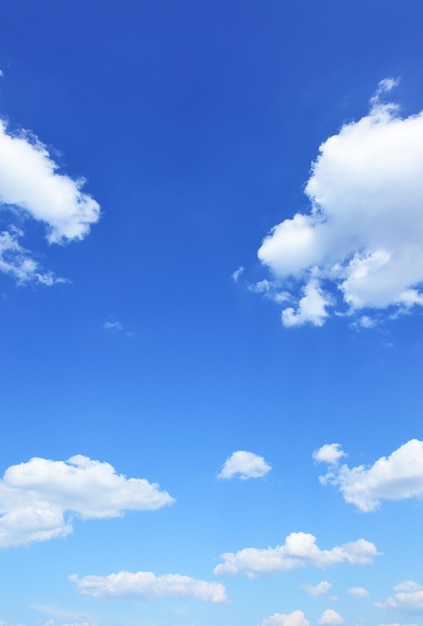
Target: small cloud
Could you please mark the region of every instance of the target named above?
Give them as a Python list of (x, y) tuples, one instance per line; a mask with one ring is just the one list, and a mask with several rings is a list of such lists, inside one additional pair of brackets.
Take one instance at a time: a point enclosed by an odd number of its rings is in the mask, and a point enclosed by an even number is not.
[(237, 477), (243, 480), (262, 477), (268, 473), (271, 469), (271, 466), (266, 462), (264, 458), (248, 451), (237, 451), (227, 458), (221, 470), (218, 474), (218, 478), (223, 479), (228, 479)]
[(307, 533), (299, 532), (290, 534), (286, 539), (284, 545), (279, 545), (274, 548), (261, 549), (253, 548), (246, 548), (235, 553), (225, 553), (221, 555), (224, 561), (213, 569), (215, 574), (234, 575), (244, 574), (249, 579), (257, 578), (306, 566), (311, 566), (322, 568), (333, 566), (341, 563), (358, 564), (368, 564), (373, 562), (374, 557), (380, 555), (374, 544), (363, 539), (354, 542), (346, 543), (328, 550), (321, 550), (316, 544), (316, 537)]
[(172, 574), (157, 576), (151, 572), (138, 571), (134, 573), (123, 571), (107, 576), (87, 576), (81, 579), (74, 575), (69, 577), (70, 581), (76, 583), (78, 591), (82, 594), (96, 598), (134, 598), (150, 599), (170, 596), (174, 597), (193, 598), (206, 602), (221, 603), (227, 602), (225, 587), (219, 583), (195, 579), (188, 576), (177, 574)]
[(285, 327), (301, 326), (307, 323), (310, 323), (316, 326), (322, 326), (329, 314), (326, 309), (332, 302), (332, 297), (323, 292), (317, 279), (313, 278), (303, 288), (304, 296), (300, 298), (296, 311), (293, 307), (289, 307), (283, 310), (281, 316), (282, 322)]
[(352, 587), (347, 590), (347, 591), (350, 595), (356, 598), (364, 598), (369, 596), (369, 593), (365, 588), (361, 587)]
[[(389, 456), (379, 458), (371, 467), (359, 466), (350, 468), (345, 464), (339, 467), (333, 466), (327, 474), (319, 477), (320, 484), (330, 484), (338, 487), (347, 503), (351, 503), (364, 512), (369, 512), (377, 509), (380, 505), (381, 500), (398, 500), (423, 496), (423, 441), (413, 439), (402, 445)], [(331, 446), (340, 444), (331, 444)]]
[(107, 330), (111, 330), (120, 332), (124, 330), (124, 328), (121, 322), (117, 321), (116, 321), (111, 322), (107, 321), (103, 324), (103, 328)]
[(326, 581), (322, 581), (317, 585), (313, 586), (311, 585), (303, 585), (303, 588), (309, 595), (314, 597), (326, 594), (328, 590), (332, 587), (332, 584)]
[(243, 273), (245, 268), (243, 266), (239, 266), (237, 270), (235, 270), (232, 274), (232, 278), (235, 283), (238, 282), (239, 279)]
[(345, 623), (345, 619), (336, 611), (332, 609), (328, 609), (323, 612), (322, 617), (318, 620), (318, 624), (323, 625), (339, 626)]
[(289, 614), (274, 613), (275, 614), (267, 618), (257, 626), (310, 626), (310, 622), (306, 618), (303, 612), (299, 610), (296, 610)]
[(383, 602), (377, 602), (376, 604), (377, 608), (386, 609), (395, 609), (402, 613), (419, 614), (423, 613), (423, 585), (420, 584), (414, 581), (408, 580), (395, 586), (394, 588), (395, 594)]
[(340, 458), (347, 456), (342, 450), (340, 443), (334, 443), (332, 444), (325, 444), (319, 449), (313, 452), (312, 457), (316, 462), (322, 462), (327, 463), (331, 465), (337, 465)]

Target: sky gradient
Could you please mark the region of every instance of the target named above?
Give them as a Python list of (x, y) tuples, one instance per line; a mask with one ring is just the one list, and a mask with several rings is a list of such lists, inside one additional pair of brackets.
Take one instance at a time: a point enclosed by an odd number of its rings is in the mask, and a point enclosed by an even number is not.
[(423, 458), (422, 424), (423, 122), (421, 79), (423, 5), (416, 0), (343, 2), (219, 0), (142, 2), (18, 0), (0, 6), (0, 326), (2, 353), (0, 408), (2, 417), (0, 492), (0, 626), (423, 626), (422, 532)]

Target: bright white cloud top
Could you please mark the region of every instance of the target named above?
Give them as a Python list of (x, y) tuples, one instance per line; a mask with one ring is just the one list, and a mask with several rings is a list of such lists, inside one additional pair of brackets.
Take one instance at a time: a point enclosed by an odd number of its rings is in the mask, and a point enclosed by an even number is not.
[(277, 613), (267, 618), (257, 626), (310, 626), (310, 622), (306, 618), (303, 612), (299, 610), (296, 610), (289, 614), (285, 614)]
[(317, 450), (313, 452), (312, 458), (317, 462), (323, 462), (327, 463), (331, 465), (335, 465), (338, 463), (339, 459), (346, 456), (339, 443), (335, 443), (331, 444), (326, 444)]
[(87, 576), (81, 579), (74, 575), (70, 576), (70, 580), (76, 583), (78, 589), (82, 594), (96, 598), (137, 598), (150, 599), (168, 596), (187, 598), (194, 598), (205, 602), (222, 603), (227, 601), (225, 588), (221, 583), (204, 581), (178, 574), (172, 574), (157, 576), (151, 572), (140, 571), (135, 573), (122, 571), (108, 576)]
[[(358, 507), (361, 511), (368, 512), (375, 510), (380, 506), (381, 500), (398, 500), (423, 496), (423, 441), (413, 439), (402, 445), (389, 456), (380, 458), (371, 466), (367, 468), (362, 465), (350, 468), (345, 464), (339, 467), (332, 467), (324, 476), (320, 476), (319, 480), (323, 485), (330, 484), (338, 487), (347, 503), (351, 503)], [(316, 460), (316, 452), (313, 456)]]
[[(403, 119), (396, 104), (382, 104), (380, 97), (397, 83), (391, 78), (380, 82), (376, 96), (372, 98), (370, 112), (358, 121), (347, 124), (320, 146), (318, 159), (312, 164), (312, 173), (304, 190), (312, 205), (309, 214), (299, 213), (275, 226), (263, 242), (258, 252), (259, 260), (271, 270), (274, 280), (268, 290), (272, 298), (277, 300), (277, 292), (282, 292), (284, 301), (288, 295), (292, 303), (281, 311), (284, 326), (298, 326), (308, 322), (320, 327), (334, 308), (339, 308), (339, 296), (350, 315), (365, 310), (378, 310), (394, 307), (397, 312), (405, 311), (416, 305), (423, 305), (423, 295), (420, 289), (423, 278), (423, 187), (420, 180), (423, 167), (423, 112)], [(370, 317), (366, 314), (364, 326), (368, 326)]]
[[(81, 190), (86, 181), (82, 178), (74, 179), (58, 172), (58, 166), (51, 157), (45, 145), (28, 132), (22, 130), (18, 133), (9, 133), (5, 122), (0, 119), (0, 206), (3, 213), (9, 208), (8, 217), (13, 222), (13, 211), (19, 213), (21, 217), (43, 223), (46, 229), (46, 237), (49, 243), (64, 243), (68, 241), (83, 239), (89, 232), (91, 225), (97, 222), (100, 216), (100, 206), (92, 197)], [(20, 282), (34, 281), (50, 285), (55, 281), (51, 274), (40, 272), (37, 263), (18, 241), (24, 234), (21, 229), (10, 225), (0, 236), (0, 270), (13, 276)]]
[(225, 553), (221, 556), (225, 561), (215, 567), (214, 573), (220, 575), (237, 575), (242, 574), (251, 579), (287, 571), (300, 567), (309, 566), (323, 568), (345, 563), (354, 564), (369, 564), (373, 562), (374, 557), (380, 555), (374, 544), (363, 539), (337, 546), (329, 550), (321, 550), (316, 544), (316, 538), (311, 534), (300, 532), (292, 533), (286, 537), (285, 545), (279, 545), (274, 548), (261, 549), (253, 548), (246, 548), (234, 553)]
[(323, 612), (322, 617), (318, 620), (318, 624), (322, 625), (326, 625), (339, 626), (345, 623), (345, 619), (336, 611), (332, 609), (328, 609)]
[(310, 596), (315, 597), (323, 595), (327, 593), (328, 591), (332, 586), (332, 584), (327, 581), (323, 581), (318, 584), (313, 586), (308, 584), (304, 585), (303, 584), (303, 588)]
[(251, 452), (245, 451), (237, 451), (227, 458), (221, 470), (218, 474), (218, 478), (223, 479), (229, 479), (237, 477), (242, 480), (246, 480), (252, 478), (260, 478), (267, 474), (271, 469), (271, 465), (266, 462), (264, 458)]
[(423, 614), (423, 585), (411, 580), (410, 580), (397, 584), (394, 588), (395, 594), (387, 599), (386, 601), (377, 603), (378, 608), (389, 609), (395, 609), (402, 613)]
[(123, 515), (124, 510), (154, 510), (170, 504), (174, 501), (168, 493), (160, 490), (159, 485), (142, 478), (130, 478), (117, 474), (112, 466), (105, 462), (96, 461), (81, 455), (75, 455), (65, 462), (33, 457), (30, 461), (9, 467), (0, 483), (0, 547), (15, 546), (36, 541), (44, 541), (68, 535), (73, 531), (72, 518), (65, 513), (73, 513), (83, 520), (119, 517)]

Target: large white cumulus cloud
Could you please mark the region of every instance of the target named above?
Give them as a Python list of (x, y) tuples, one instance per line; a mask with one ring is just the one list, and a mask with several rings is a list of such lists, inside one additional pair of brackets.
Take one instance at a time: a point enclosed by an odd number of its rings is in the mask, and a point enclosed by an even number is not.
[(423, 303), (423, 295), (420, 289), (423, 278), (423, 186), (421, 182), (423, 167), (423, 112), (404, 119), (400, 116), (398, 106), (381, 102), (381, 94), (396, 85), (392, 79), (385, 79), (372, 99), (370, 113), (358, 121), (344, 125), (337, 134), (330, 137), (321, 145), (305, 190), (312, 206), (308, 214), (299, 213), (277, 225), (264, 240), (258, 252), (258, 258), (274, 275), (273, 294), (276, 286), (285, 294), (293, 280), (295, 287), (290, 292), (291, 304), (282, 311), (282, 321), (287, 327), (309, 322), (321, 326), (332, 308), (338, 306), (342, 300), (349, 313), (358, 313), (364, 309), (384, 309), (388, 307), (404, 310)]
[(37, 263), (29, 252), (21, 246), (18, 240), (25, 233), (14, 223), (17, 213), (20, 217), (19, 225), (23, 219), (31, 219), (41, 223), (45, 226), (48, 243), (64, 243), (68, 241), (83, 239), (88, 233), (92, 224), (98, 221), (100, 214), (100, 206), (91, 196), (82, 191), (85, 182), (83, 178), (74, 179), (58, 172), (58, 166), (51, 157), (45, 145), (32, 135), (22, 130), (17, 133), (9, 132), (6, 123), (0, 119), (0, 208), (2, 216), (7, 218), (7, 224), (0, 236), (0, 270), (11, 275), (20, 283), (31, 281), (46, 284), (53, 284), (52, 274), (41, 272)]
[(72, 532), (72, 518), (65, 513), (74, 513), (82, 519), (97, 519), (118, 517), (122, 515), (124, 510), (155, 510), (173, 502), (173, 498), (166, 492), (160, 490), (159, 485), (140, 478), (127, 478), (122, 475), (118, 475), (109, 463), (96, 461), (81, 455), (76, 455), (65, 462), (33, 457), (30, 461), (9, 467), (0, 481), (0, 547), (13, 546), (65, 536)]

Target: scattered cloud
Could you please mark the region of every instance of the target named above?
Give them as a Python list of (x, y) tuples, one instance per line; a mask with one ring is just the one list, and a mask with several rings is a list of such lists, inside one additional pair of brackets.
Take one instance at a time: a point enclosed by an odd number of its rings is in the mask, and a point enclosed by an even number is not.
[(214, 569), (214, 573), (232, 575), (244, 574), (251, 579), (294, 569), (299, 567), (310, 566), (321, 568), (328, 567), (342, 563), (357, 564), (367, 564), (373, 562), (373, 557), (380, 555), (374, 544), (363, 539), (335, 547), (330, 550), (321, 550), (316, 544), (316, 538), (307, 532), (292, 533), (287, 537), (284, 545), (266, 549), (246, 548), (236, 553), (225, 553), (221, 556), (225, 560)]
[(81, 455), (75, 455), (65, 462), (33, 457), (30, 461), (9, 467), (0, 483), (0, 547), (14, 546), (66, 536), (73, 531), (71, 512), (83, 520), (119, 517), (123, 515), (124, 510), (155, 510), (172, 503), (173, 499), (167, 492), (161, 491), (157, 483), (149, 483), (146, 479), (125, 477), (117, 474), (112, 466), (105, 462), (96, 461)]
[(326, 581), (323, 581), (318, 584), (314, 586), (312, 585), (307, 584), (302, 586), (302, 587), (310, 596), (314, 596), (314, 597), (326, 594), (328, 590), (332, 587), (332, 584)]
[(194, 598), (205, 602), (222, 603), (227, 601), (225, 586), (219, 583), (200, 580), (178, 574), (172, 574), (157, 576), (151, 572), (140, 571), (135, 573), (123, 571), (107, 576), (86, 576), (80, 580), (75, 574), (68, 578), (76, 584), (78, 589), (81, 594), (97, 598), (137, 598), (150, 599), (168, 596), (190, 598)]
[(388, 597), (386, 601), (376, 603), (376, 607), (384, 609), (394, 609), (404, 613), (419, 614), (423, 614), (423, 585), (413, 581), (409, 580), (395, 586), (394, 589), (395, 593), (392, 597)]
[(275, 226), (263, 241), (258, 253), (259, 260), (270, 270), (272, 277), (267, 290), (273, 293), (288, 291), (294, 304), (282, 310), (282, 323), (288, 327), (310, 323), (320, 327), (332, 312), (358, 316), (362, 328), (371, 328), (373, 312), (390, 308), (398, 313), (410, 311), (414, 306), (423, 304), (423, 295), (420, 289), (423, 278), (423, 233), (421, 172), (423, 165), (423, 112), (402, 119), (397, 104), (382, 102), (382, 96), (396, 85), (396, 80), (388, 78), (380, 82), (375, 96), (371, 99), (369, 113), (357, 121), (343, 125), (339, 132), (322, 143), (305, 188), (311, 207), (309, 213), (299, 213)]
[(362, 511), (369, 512), (379, 508), (381, 499), (396, 500), (423, 496), (423, 441), (413, 439), (402, 445), (388, 457), (381, 457), (371, 466), (367, 468), (362, 465), (350, 468), (345, 464), (339, 467), (331, 467), (327, 474), (318, 478), (322, 485), (331, 484), (337, 486), (343, 495), (346, 502), (354, 504)]
[(243, 480), (262, 477), (268, 473), (271, 469), (271, 466), (266, 462), (264, 458), (248, 451), (237, 451), (227, 458), (221, 470), (218, 474), (218, 478), (223, 479), (228, 479), (237, 477)]
[(327, 463), (331, 465), (337, 465), (339, 459), (346, 456), (339, 443), (334, 443), (332, 444), (326, 444), (317, 450), (313, 451), (312, 458), (317, 462), (323, 462)]
[(125, 329), (124, 328), (121, 322), (117, 321), (107, 321), (103, 324), (103, 328), (107, 330), (119, 331), (123, 331)]
[(369, 593), (365, 588), (361, 587), (352, 587), (347, 590), (347, 591), (350, 595), (356, 598), (361, 598), (368, 597)]
[(328, 625), (337, 626), (345, 623), (345, 619), (336, 611), (332, 609), (328, 609), (323, 612), (322, 617), (318, 620), (318, 624), (324, 625)]
[(238, 282), (239, 279), (243, 273), (245, 268), (243, 266), (239, 266), (232, 274), (232, 278), (235, 283)]
[[(58, 172), (59, 167), (51, 157), (46, 147), (33, 135), (27, 131), (21, 130), (15, 133), (10, 132), (5, 121), (0, 119), (0, 204), (1, 214), (7, 215), (8, 221), (18, 221), (20, 225), (29, 219), (44, 225), (46, 240), (51, 244), (61, 244), (74, 240), (81, 240), (88, 234), (91, 226), (100, 219), (100, 205), (90, 196), (82, 191), (85, 182), (84, 178), (74, 179)], [(13, 224), (2, 231), (0, 246), (0, 270), (14, 277), (19, 283), (36, 282), (46, 285), (51, 285), (62, 280), (56, 278), (49, 272), (41, 272), (31, 253), (21, 246), (18, 239), (24, 236), (24, 231)]]
[(285, 614), (277, 613), (273, 615), (261, 622), (258, 626), (310, 626), (310, 622), (306, 619), (304, 614), (301, 610), (296, 610), (289, 614)]

